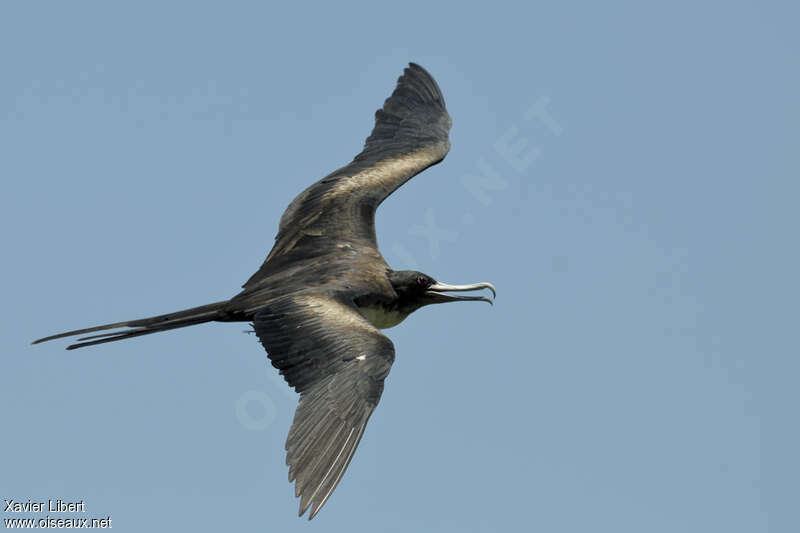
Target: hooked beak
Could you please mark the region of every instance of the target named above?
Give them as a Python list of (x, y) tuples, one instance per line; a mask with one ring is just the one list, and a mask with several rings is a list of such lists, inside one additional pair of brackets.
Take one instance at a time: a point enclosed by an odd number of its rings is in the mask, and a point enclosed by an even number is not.
[(425, 295), (431, 300), (430, 303), (443, 303), (455, 301), (483, 301), (493, 305), (493, 300), (483, 296), (459, 296), (446, 294), (443, 292), (461, 292), (478, 290), (486, 288), (490, 290), (495, 298), (496, 294), (495, 288), (491, 283), (483, 282), (467, 285), (451, 285), (437, 282), (426, 289)]

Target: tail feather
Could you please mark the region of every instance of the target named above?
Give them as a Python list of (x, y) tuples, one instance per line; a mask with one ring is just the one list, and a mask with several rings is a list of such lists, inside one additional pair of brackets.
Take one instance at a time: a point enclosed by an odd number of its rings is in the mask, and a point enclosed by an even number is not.
[(125, 339), (157, 332), (189, 326), (224, 318), (223, 309), (228, 302), (222, 301), (185, 310), (152, 317), (108, 324), (65, 332), (35, 340), (33, 344), (44, 342), (57, 339), (112, 329), (129, 328), (119, 331), (81, 337), (77, 341), (86, 341), (67, 346), (67, 350)]

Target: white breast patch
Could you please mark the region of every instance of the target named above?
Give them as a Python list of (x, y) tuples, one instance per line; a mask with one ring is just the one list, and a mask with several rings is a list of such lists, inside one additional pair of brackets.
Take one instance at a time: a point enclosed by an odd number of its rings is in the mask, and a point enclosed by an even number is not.
[(387, 329), (395, 326), (402, 322), (408, 315), (408, 314), (395, 311), (387, 311), (383, 306), (378, 305), (370, 307), (359, 307), (359, 310), (364, 317), (374, 326), (379, 329)]

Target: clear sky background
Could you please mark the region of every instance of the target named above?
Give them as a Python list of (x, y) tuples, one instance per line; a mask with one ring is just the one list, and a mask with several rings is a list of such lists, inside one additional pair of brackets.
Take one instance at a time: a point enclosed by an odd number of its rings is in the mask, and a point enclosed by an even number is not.
[[(0, 151), (2, 250), (0, 498), (85, 500), (87, 517), (112, 516), (114, 531), (290, 531), (797, 532), (800, 471), (798, 305), (800, 11), (795, 2), (672, 2), (657, 6), (637, 2), (441, 4), (406, 3), (272, 6), (261, 2), (6, 3), (0, 17)], [(315, 521), (300, 520), (284, 462), (283, 446), (296, 403), (246, 324), (210, 324), (69, 353), (62, 341), (31, 347), (30, 340), (59, 331), (183, 309), (232, 296), (267, 255), (282, 211), (299, 191), (355, 156), (372, 127), (373, 117), (409, 60), (420, 63), (438, 79), (453, 118), (452, 149), (445, 162), (417, 177), (385, 202), (376, 218), (381, 250), (395, 268), (416, 267), (447, 283), (491, 281), (498, 287), (497, 305), (456, 304), (425, 309), (388, 333), (398, 353), (380, 405), (340, 486)]]

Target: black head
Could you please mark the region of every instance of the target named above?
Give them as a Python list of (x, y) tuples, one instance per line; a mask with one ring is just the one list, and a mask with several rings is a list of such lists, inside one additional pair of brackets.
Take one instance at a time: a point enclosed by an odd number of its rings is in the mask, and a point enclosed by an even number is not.
[(425, 305), (436, 303), (443, 303), (455, 301), (484, 301), (492, 304), (492, 300), (483, 296), (458, 296), (446, 294), (443, 291), (452, 292), (472, 291), (487, 288), (495, 295), (495, 290), (492, 284), (485, 282), (468, 285), (450, 285), (438, 282), (432, 277), (417, 271), (393, 271), (389, 273), (389, 280), (398, 296), (398, 306), (404, 308), (410, 308), (414, 310)]
[(395, 291), (401, 299), (414, 298), (422, 295), (432, 285), (436, 283), (436, 280), (429, 276), (417, 271), (404, 270), (406, 271), (393, 271), (389, 273), (389, 279)]

